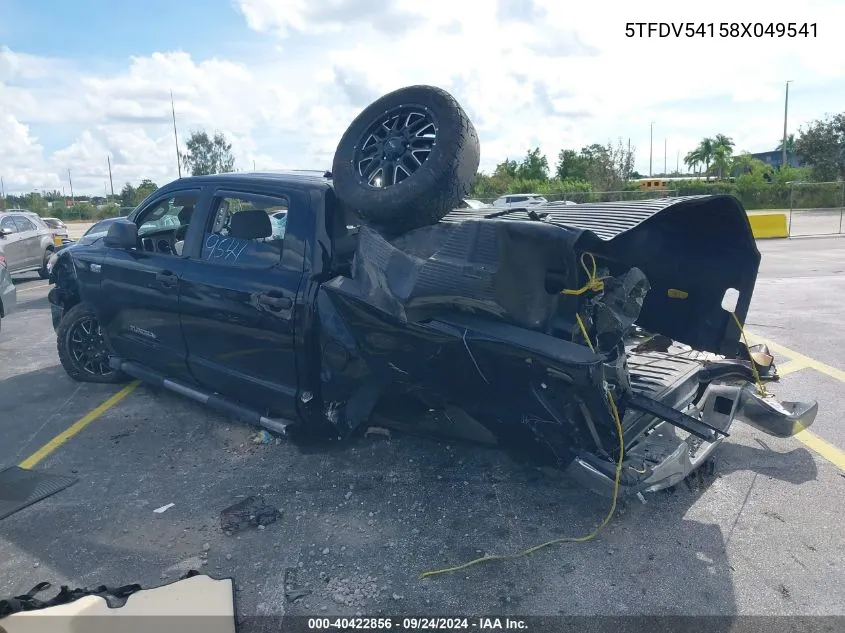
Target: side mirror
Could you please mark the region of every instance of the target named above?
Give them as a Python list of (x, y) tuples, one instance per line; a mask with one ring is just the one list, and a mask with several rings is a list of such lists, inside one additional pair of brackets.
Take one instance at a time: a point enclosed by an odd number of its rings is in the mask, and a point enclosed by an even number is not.
[(138, 238), (137, 233), (137, 227), (135, 223), (127, 220), (119, 220), (110, 224), (106, 235), (104, 238), (104, 245), (108, 247), (112, 247), (124, 249), (131, 249), (136, 247)]
[(14, 232), (10, 229), (5, 227), (1, 228), (0, 229), (0, 238), (4, 238)]

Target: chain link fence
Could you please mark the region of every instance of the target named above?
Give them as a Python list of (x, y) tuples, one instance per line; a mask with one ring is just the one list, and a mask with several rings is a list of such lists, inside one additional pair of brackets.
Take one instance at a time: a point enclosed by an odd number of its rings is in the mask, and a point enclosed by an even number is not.
[(824, 182), (820, 183), (806, 182), (790, 182), (789, 196), (788, 225), (790, 236), (830, 235), (843, 234), (843, 216), (845, 216), (845, 182)]
[[(584, 191), (553, 194), (533, 194), (540, 195), (550, 202), (568, 201), (580, 204), (590, 203), (624, 201), (643, 200), (670, 197), (678, 195), (678, 191), (665, 189), (647, 191), (633, 190), (594, 192)], [(491, 204), (500, 198), (513, 196), (515, 197), (532, 194), (514, 193), (509, 193), (493, 198), (480, 197), (474, 199), (487, 204)]]

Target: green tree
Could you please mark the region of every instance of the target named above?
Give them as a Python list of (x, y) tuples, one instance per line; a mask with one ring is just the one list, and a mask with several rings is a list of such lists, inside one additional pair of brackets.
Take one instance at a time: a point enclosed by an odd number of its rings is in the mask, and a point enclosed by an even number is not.
[(695, 149), (687, 153), (684, 158), (684, 163), (692, 173), (698, 173), (698, 166), (705, 163), (699, 146)]
[(232, 146), (221, 132), (216, 132), (212, 138), (202, 129), (192, 132), (186, 144), (187, 151), (181, 155), (182, 164), (194, 176), (233, 172), (235, 160), (231, 152)]
[(845, 112), (836, 115), (813, 121), (799, 131), (799, 136), (795, 143), (795, 152), (811, 167), (813, 179), (817, 181), (832, 181), (845, 177)]
[(135, 200), (136, 196), (135, 188), (131, 184), (127, 182), (122, 189), (119, 195), (120, 200), (120, 204), (125, 207), (132, 207), (136, 206)]
[(506, 159), (503, 162), (498, 164), (494, 170), (493, 177), (506, 178), (512, 179), (516, 178), (517, 172), (519, 165), (515, 160)]
[(137, 206), (145, 199), (155, 191), (158, 189), (158, 185), (148, 179), (143, 179), (135, 190), (133, 200), (133, 204), (126, 206)]
[(540, 147), (528, 151), (525, 157), (516, 170), (516, 176), (521, 179), (528, 180), (539, 180), (543, 181), (548, 180), (549, 174), (549, 167), (547, 159), (545, 155), (541, 154)]
[(587, 162), (584, 156), (574, 150), (568, 149), (562, 149), (558, 155), (558, 160), (555, 171), (556, 177), (561, 180), (587, 180)]
[[(796, 140), (794, 134), (789, 134), (786, 139), (786, 152), (789, 157), (795, 154), (795, 148)], [(783, 151), (784, 145), (783, 139), (781, 139), (776, 147), (776, 151)]]
[(615, 147), (610, 142), (606, 145), (595, 144), (582, 148), (579, 156), (584, 163), (586, 179), (590, 184), (594, 191), (618, 191), (631, 176), (634, 164), (634, 149), (627, 149), (620, 139)]
[(713, 139), (709, 137), (704, 137), (695, 150), (699, 158), (699, 163), (704, 164), (705, 170), (709, 180), (710, 165), (713, 160), (715, 144)]

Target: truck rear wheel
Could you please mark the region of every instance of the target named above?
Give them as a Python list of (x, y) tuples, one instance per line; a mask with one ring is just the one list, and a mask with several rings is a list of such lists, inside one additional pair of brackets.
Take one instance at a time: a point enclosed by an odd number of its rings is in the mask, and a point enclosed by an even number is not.
[(475, 181), (480, 160), (480, 148), (477, 133), (467, 114), (450, 94), (436, 87), (419, 85), (402, 88), (382, 97), (363, 110), (348, 128), (339, 142), (334, 158), (332, 174), (336, 196), (368, 223), (387, 232), (397, 234), (436, 223), (456, 207), (468, 193)]

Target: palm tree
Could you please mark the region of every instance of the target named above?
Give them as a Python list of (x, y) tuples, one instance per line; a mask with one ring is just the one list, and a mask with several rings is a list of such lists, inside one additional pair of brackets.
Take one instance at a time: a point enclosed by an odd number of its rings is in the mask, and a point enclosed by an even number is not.
[(735, 146), (734, 140), (724, 134), (717, 134), (712, 140), (713, 162), (717, 170), (718, 178), (721, 180), (724, 174), (730, 170), (731, 157)]
[[(786, 149), (787, 155), (793, 155), (795, 151), (795, 134), (789, 134), (786, 138)], [(784, 145), (783, 139), (778, 144), (775, 151), (783, 151)]]
[[(788, 154), (794, 152), (795, 144), (795, 134), (789, 134), (786, 139), (786, 150)], [(782, 151), (784, 146), (783, 140), (781, 139), (776, 147), (776, 151)]]
[(707, 137), (701, 141), (696, 149), (700, 158), (700, 162), (704, 163), (705, 167), (705, 171), (709, 181), (709, 168), (714, 156), (714, 139)]
[(697, 172), (697, 166), (704, 162), (702, 158), (701, 154), (698, 148), (691, 151), (685, 155), (684, 159), (684, 163), (693, 173)]

